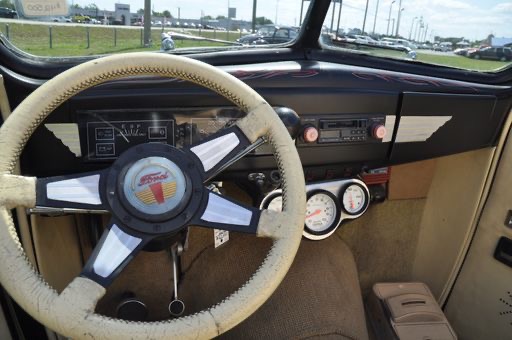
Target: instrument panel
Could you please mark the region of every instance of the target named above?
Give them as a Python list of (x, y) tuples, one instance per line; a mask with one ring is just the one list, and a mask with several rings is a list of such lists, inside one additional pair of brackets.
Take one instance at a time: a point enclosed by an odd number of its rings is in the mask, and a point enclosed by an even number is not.
[[(370, 201), (370, 195), (369, 190), (365, 183), (357, 179), (347, 179), (324, 182), (311, 183), (306, 185), (307, 200), (303, 236), (308, 239), (313, 240), (321, 240), (326, 238), (333, 234), (339, 226), (343, 220), (354, 219), (360, 217), (368, 208)], [(282, 190), (278, 189), (271, 192), (263, 199), (260, 205), (260, 209), (267, 209), (280, 212), (282, 208)]]
[[(77, 119), (79, 127), (80, 144), (84, 161), (93, 162), (113, 161), (126, 150), (135, 145), (148, 142), (169, 144), (181, 148), (192, 145), (215, 133), (221, 129), (230, 126), (246, 114), (237, 108), (230, 107), (220, 108), (212, 108), (161, 109), (155, 110), (148, 109), (126, 110), (104, 110), (82, 111), (77, 112)], [(253, 152), (256, 154), (269, 154), (268, 150), (261, 147)]]

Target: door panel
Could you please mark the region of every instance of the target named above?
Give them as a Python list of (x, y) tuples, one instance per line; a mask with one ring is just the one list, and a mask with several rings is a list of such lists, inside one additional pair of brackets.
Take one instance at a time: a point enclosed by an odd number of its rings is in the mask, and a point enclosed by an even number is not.
[(512, 328), (512, 268), (496, 260), (493, 256), (499, 239), (504, 236), (512, 239), (512, 229), (508, 227), (504, 223), (512, 202), (512, 142), (509, 135), (508, 141), (505, 147), (486, 203), (465, 261), (446, 305), (445, 311), (450, 322), (461, 339), (510, 339)]

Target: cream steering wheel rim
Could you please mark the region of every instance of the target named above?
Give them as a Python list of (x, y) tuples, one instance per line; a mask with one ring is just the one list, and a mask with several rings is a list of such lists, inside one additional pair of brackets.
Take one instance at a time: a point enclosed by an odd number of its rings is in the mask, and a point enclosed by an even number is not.
[[(234, 327), (257, 310), (272, 294), (284, 277), (291, 265), (301, 240), (305, 209), (305, 186), (302, 168), (296, 148), (285, 127), (268, 103), (251, 88), (236, 78), (214, 67), (198, 61), (178, 56), (141, 52), (100, 58), (80, 65), (62, 73), (41, 86), (22, 102), (0, 128), (0, 208), (0, 282), (21, 307), (41, 323), (63, 335), (74, 338), (102, 338), (115, 339), (138, 338), (212, 338)], [(268, 137), (272, 145), (283, 180), (284, 205), (282, 213), (262, 212), (257, 230), (258, 236), (274, 238), (274, 244), (263, 263), (251, 278), (237, 291), (220, 303), (194, 315), (166, 321), (142, 323), (109, 318), (94, 313), (95, 305), (105, 293), (105, 288), (93, 281), (82, 277), (76, 277), (60, 295), (42, 279), (29, 262), (19, 241), (9, 209), (15, 206), (34, 207), (36, 198), (35, 178), (12, 175), (15, 165), (26, 142), (37, 127), (53, 110), (70, 97), (90, 87), (127, 76), (160, 76), (184, 79), (206, 87), (220, 94), (248, 113), (246, 117), (238, 121), (237, 125), (251, 142), (264, 135)]]

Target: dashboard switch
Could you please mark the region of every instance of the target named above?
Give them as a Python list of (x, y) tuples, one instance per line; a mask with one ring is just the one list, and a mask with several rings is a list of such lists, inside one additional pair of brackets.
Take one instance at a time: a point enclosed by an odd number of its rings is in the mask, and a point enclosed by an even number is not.
[(317, 128), (312, 126), (307, 126), (303, 131), (303, 138), (306, 143), (312, 143), (316, 142), (319, 136), (319, 133)]
[(387, 131), (384, 125), (382, 124), (380, 124), (376, 123), (378, 124), (373, 124), (370, 129), (371, 135), (373, 138), (378, 139), (383, 139), (386, 135)]

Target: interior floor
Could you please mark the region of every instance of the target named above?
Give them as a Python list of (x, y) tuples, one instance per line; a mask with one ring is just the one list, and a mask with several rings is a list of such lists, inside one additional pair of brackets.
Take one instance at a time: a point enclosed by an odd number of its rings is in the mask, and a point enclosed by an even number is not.
[[(303, 240), (298, 254), (291, 269), (282, 284), (267, 303), (245, 322), (222, 337), (228, 338), (246, 338), (254, 336), (261, 338), (282, 338), (313, 337), (320, 334), (358, 339), (368, 338), (362, 298), (366, 296), (375, 282), (410, 280), (422, 213), (426, 199), (408, 199), (404, 200), (388, 200), (379, 204), (373, 204), (368, 212), (359, 218), (343, 224), (336, 233), (326, 240), (318, 241)], [(190, 315), (220, 302), (234, 292), (247, 281), (263, 261), (271, 246), (271, 240), (230, 232), (230, 241), (218, 248), (214, 248), (213, 230), (193, 227), (190, 231), (186, 250), (181, 257), (182, 274), (178, 291), (179, 297), (186, 305), (185, 315)], [(109, 316), (116, 316), (116, 308), (128, 294), (132, 294), (147, 306), (149, 321), (169, 319), (168, 305), (173, 295), (173, 275), (172, 258), (168, 251), (140, 252), (108, 289), (96, 308), (98, 313)], [(229, 195), (237, 199), (248, 201), (246, 194), (236, 186), (225, 184)], [(82, 241), (82, 251), (86, 261), (91, 247)], [(272, 313), (291, 316), (273, 323)], [(83, 230), (91, 227), (86, 225)]]
[(365, 297), (371, 290), (374, 283), (379, 282), (393, 282), (408, 281), (412, 279), (412, 272), (423, 210), (427, 199), (408, 199), (406, 200), (387, 200), (382, 203), (372, 205), (369, 211), (357, 219), (342, 224), (336, 233), (346, 242), (353, 254), (357, 264), (362, 292)]

